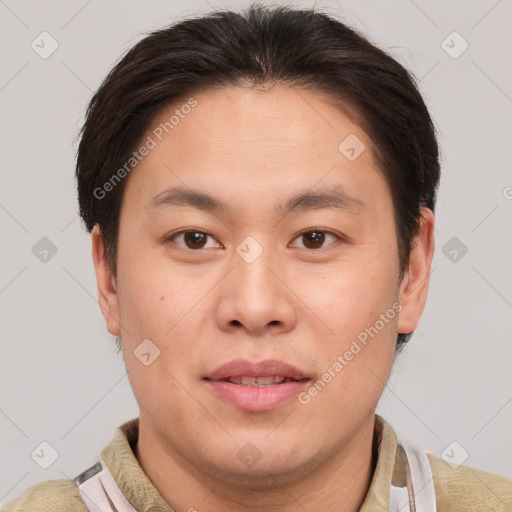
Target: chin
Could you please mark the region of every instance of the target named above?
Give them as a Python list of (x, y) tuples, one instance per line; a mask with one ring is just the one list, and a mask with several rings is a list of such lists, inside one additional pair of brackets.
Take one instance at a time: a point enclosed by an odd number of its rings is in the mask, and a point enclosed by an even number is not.
[(280, 488), (284, 485), (290, 484), (299, 481), (312, 471), (312, 467), (306, 464), (291, 468), (289, 464), (285, 467), (276, 467), (274, 464), (269, 463), (265, 464), (258, 464), (251, 468), (244, 468), (239, 465), (235, 467), (220, 467), (210, 468), (217, 479), (221, 480), (230, 487), (238, 487), (245, 490), (262, 491), (267, 491)]
[[(283, 444), (273, 445), (267, 442), (265, 447), (258, 454), (254, 446), (242, 445), (242, 449), (237, 447), (236, 452), (226, 449), (225, 453), (235, 454), (219, 458), (219, 451), (214, 452), (201, 456), (201, 468), (207, 470), (210, 475), (230, 487), (237, 487), (259, 491), (269, 490), (298, 482), (312, 473), (324, 462), (328, 459), (332, 451), (326, 448), (321, 449), (316, 453), (305, 452), (303, 440), (298, 439), (295, 447), (286, 449)], [(245, 454), (252, 454), (260, 459), (244, 463)], [(232, 463), (225, 463), (231, 458)], [(296, 458), (300, 453), (300, 459)]]

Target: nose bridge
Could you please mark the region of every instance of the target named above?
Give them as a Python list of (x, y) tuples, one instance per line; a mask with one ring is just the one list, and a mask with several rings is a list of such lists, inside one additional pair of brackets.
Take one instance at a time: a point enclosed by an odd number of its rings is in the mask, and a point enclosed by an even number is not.
[(240, 295), (246, 294), (253, 303), (264, 302), (271, 306), (277, 294), (284, 292), (278, 289), (278, 281), (270, 269), (275, 265), (275, 258), (272, 252), (272, 248), (268, 237), (263, 241), (264, 236), (259, 236), (259, 242), (254, 236), (248, 236), (237, 246), (234, 258), (234, 277), (236, 285)]
[(285, 281), (284, 276), (279, 280), (276, 276), (279, 272), (277, 259), (268, 240), (262, 235), (259, 242), (255, 237), (247, 237), (236, 248), (236, 253), (233, 254), (232, 269), (228, 276), (223, 289), (218, 311), (219, 315), (218, 320), (225, 330), (231, 326), (240, 324), (253, 333), (259, 332), (267, 326), (273, 326), (266, 328), (285, 330), (291, 329), (295, 319), (295, 310), (293, 306), (292, 296), (280, 280)]

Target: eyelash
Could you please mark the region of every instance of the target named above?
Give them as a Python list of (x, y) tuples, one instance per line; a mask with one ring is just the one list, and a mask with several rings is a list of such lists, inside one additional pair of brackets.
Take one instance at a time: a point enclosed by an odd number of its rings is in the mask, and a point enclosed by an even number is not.
[[(316, 233), (320, 233), (326, 235), (331, 235), (335, 237), (336, 241), (329, 244), (327, 246), (315, 249), (309, 249), (306, 247), (298, 249), (308, 250), (308, 252), (319, 252), (325, 249), (334, 244), (338, 241), (343, 241), (344, 239), (342, 236), (330, 231), (321, 229), (311, 228), (310, 229), (302, 231), (296, 235), (293, 239), (294, 240), (306, 234)], [(215, 240), (210, 234), (204, 231), (200, 230), (194, 230), (188, 229), (186, 230), (182, 230), (175, 233), (166, 238), (165, 242), (175, 242), (176, 238), (187, 233), (197, 233), (205, 235)], [(181, 249), (194, 252), (199, 252), (203, 250), (207, 250), (208, 248), (191, 249), (187, 247), (181, 246)]]

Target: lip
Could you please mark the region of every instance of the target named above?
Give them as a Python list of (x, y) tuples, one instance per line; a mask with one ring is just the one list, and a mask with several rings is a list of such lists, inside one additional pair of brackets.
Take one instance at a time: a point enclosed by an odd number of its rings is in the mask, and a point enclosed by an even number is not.
[[(295, 367), (282, 361), (274, 360), (267, 360), (260, 362), (252, 362), (244, 360), (234, 360), (219, 367), (204, 379), (217, 396), (243, 410), (251, 412), (262, 412), (272, 410), (282, 405), (300, 392), (311, 380), (301, 371)], [(245, 386), (229, 382), (223, 379), (246, 376), (251, 377), (266, 377), (276, 375), (294, 379), (293, 381), (260, 387)]]
[(209, 380), (217, 381), (231, 377), (239, 377), (243, 376), (256, 377), (260, 376), (265, 377), (275, 375), (282, 376), (288, 378), (292, 378), (296, 380), (300, 380), (308, 378), (302, 371), (291, 365), (282, 361), (276, 360), (266, 360), (259, 362), (251, 362), (246, 360), (238, 359), (224, 364), (205, 377)]

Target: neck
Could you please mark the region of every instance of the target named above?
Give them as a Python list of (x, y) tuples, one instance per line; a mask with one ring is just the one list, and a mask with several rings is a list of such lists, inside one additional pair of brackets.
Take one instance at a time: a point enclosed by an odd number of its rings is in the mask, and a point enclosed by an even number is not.
[(139, 440), (135, 448), (135, 455), (145, 473), (162, 496), (177, 512), (209, 510), (216, 512), (229, 512), (242, 509), (249, 512), (265, 510), (269, 512), (294, 512), (299, 509), (311, 510), (355, 512), (359, 511), (370, 485), (377, 459), (377, 446), (373, 438), (375, 417), (371, 417), (358, 431), (354, 437), (326, 459), (286, 475), (270, 475), (266, 484), (251, 485), (245, 480), (238, 480), (231, 474), (220, 477), (190, 464), (148, 431), (139, 422)]

